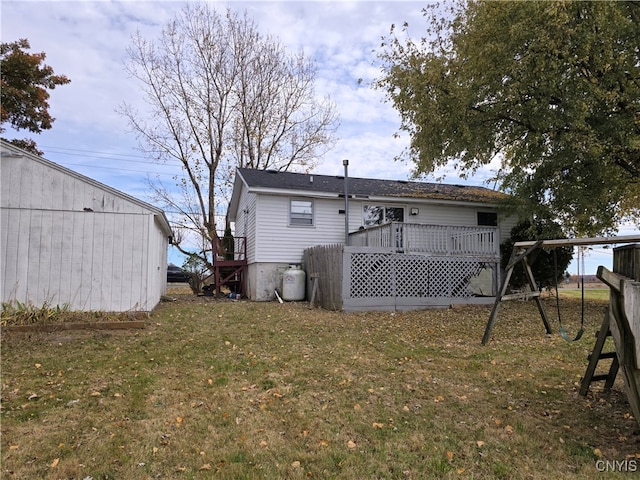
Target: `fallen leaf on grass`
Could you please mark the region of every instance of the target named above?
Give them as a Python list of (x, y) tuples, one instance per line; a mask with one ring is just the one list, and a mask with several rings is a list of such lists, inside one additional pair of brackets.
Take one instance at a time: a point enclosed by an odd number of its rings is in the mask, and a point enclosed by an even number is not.
[(350, 449), (354, 449), (358, 446), (357, 445), (354, 441), (350, 440), (347, 443), (348, 448)]
[(479, 439), (476, 443), (477, 447), (481, 448), (482, 447), (485, 445), (485, 442), (480, 440)]
[(202, 471), (203, 470), (211, 470), (211, 465), (207, 463), (207, 464), (202, 465), (202, 466), (198, 469)]
[(602, 458), (603, 455), (601, 450), (598, 448), (594, 448), (593, 452), (597, 457)]
[(382, 423), (373, 422), (372, 426), (374, 427), (372, 428), (380, 429), (384, 428), (385, 425)]
[(291, 466), (294, 468), (299, 468), (301, 466), (301, 462), (299, 461), (295, 461), (291, 463)]
[(56, 468), (58, 466), (59, 462), (59, 458), (55, 458), (51, 464), (51, 468)]
[(446, 457), (448, 462), (452, 462), (454, 456), (454, 452), (447, 450), (445, 453)]
[(504, 429), (507, 434), (512, 434), (514, 432), (514, 428), (510, 425), (506, 425)]
[(265, 440), (262, 440), (259, 445), (261, 446), (259, 447), (266, 448), (268, 444)]
[(19, 445), (10, 445), (9, 448), (11, 450), (17, 450), (19, 447)]

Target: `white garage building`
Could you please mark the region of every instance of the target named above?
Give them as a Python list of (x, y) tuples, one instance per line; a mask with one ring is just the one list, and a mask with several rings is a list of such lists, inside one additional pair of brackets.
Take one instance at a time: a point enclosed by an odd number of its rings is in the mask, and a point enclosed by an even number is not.
[(158, 304), (166, 289), (167, 248), (172, 234), (167, 220), (162, 210), (38, 156), (0, 140), (0, 290), (2, 302), (19, 302), (38, 307), (45, 305), (66, 305), (72, 310), (113, 312), (136, 311), (150, 311)]

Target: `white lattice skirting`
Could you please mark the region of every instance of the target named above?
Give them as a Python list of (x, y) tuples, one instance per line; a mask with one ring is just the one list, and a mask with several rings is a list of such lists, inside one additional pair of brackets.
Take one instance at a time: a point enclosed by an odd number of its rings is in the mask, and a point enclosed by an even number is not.
[[(379, 309), (416, 308), (423, 306), (447, 306), (453, 303), (487, 303), (491, 301), (498, 283), (498, 274), (499, 260), (495, 258), (411, 255), (393, 253), (345, 252), (344, 261), (343, 305), (346, 310)], [(473, 278), (478, 278), (482, 275), (489, 278), (490, 287), (485, 289), (484, 295), (478, 295), (471, 286)]]

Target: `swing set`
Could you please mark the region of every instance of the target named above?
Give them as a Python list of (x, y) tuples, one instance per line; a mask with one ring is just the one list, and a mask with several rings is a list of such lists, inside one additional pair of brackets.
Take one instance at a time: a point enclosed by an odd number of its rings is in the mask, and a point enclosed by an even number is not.
[[(557, 260), (555, 249), (559, 247), (606, 245), (640, 242), (640, 234), (614, 237), (598, 237), (567, 239), (556, 239), (516, 242), (506, 269), (500, 290), (495, 300), (481, 344), (486, 345), (490, 339), (492, 330), (495, 324), (501, 302), (518, 299), (525, 300), (534, 299), (547, 333), (551, 335), (552, 331), (548, 317), (540, 297), (540, 292), (532, 271), (531, 266), (542, 249), (554, 249), (554, 264), (557, 278)], [(514, 268), (518, 263), (522, 264), (530, 291), (519, 293), (506, 294)], [(560, 333), (562, 337), (569, 341), (578, 341), (584, 332), (584, 282), (582, 282), (582, 300), (581, 327), (576, 336), (572, 340), (564, 328), (560, 315), (560, 309), (557, 280), (555, 286), (556, 294), (556, 304)]]
[[(585, 375), (582, 379), (579, 393), (585, 397), (592, 381), (605, 380), (605, 391), (611, 389), (619, 369), (622, 369), (628, 398), (636, 418), (640, 423), (640, 307), (640, 245), (629, 245), (614, 250), (614, 270), (620, 273), (609, 272), (604, 266), (599, 266), (597, 276), (611, 289), (609, 310), (604, 316), (604, 320), (597, 335), (596, 343), (591, 354)], [(580, 328), (575, 337), (571, 338), (567, 333), (562, 322), (557, 280), (558, 276), (556, 248), (572, 246), (584, 247), (595, 245), (633, 244), (640, 241), (640, 234), (605, 238), (598, 237), (590, 238), (544, 240), (520, 242), (515, 243), (503, 280), (488, 321), (482, 341), (483, 346), (488, 343), (502, 301), (517, 299), (534, 299), (548, 335), (552, 332), (531, 267), (541, 249), (554, 249), (554, 263), (556, 307), (560, 334), (566, 341), (579, 341), (584, 332), (584, 277), (580, 279), (581, 283), (581, 317)], [(518, 263), (522, 263), (530, 292), (506, 294), (514, 268)], [(595, 374), (599, 360), (604, 358), (613, 359), (608, 372), (604, 374)], [(607, 337), (613, 337), (616, 347), (616, 351), (602, 353)], [(617, 259), (615, 253), (621, 253)], [(582, 270), (584, 275), (584, 264)]]

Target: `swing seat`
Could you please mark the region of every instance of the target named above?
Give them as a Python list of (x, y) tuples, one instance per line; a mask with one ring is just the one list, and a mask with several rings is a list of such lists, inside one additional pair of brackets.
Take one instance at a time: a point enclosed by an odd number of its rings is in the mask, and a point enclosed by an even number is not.
[(555, 248), (553, 251), (554, 265), (555, 289), (556, 304), (560, 334), (565, 341), (570, 342), (574, 342), (580, 340), (584, 332), (584, 279), (582, 278), (580, 283), (582, 287), (581, 294), (581, 321), (580, 328), (575, 337), (571, 338), (566, 331), (562, 323), (560, 305), (559, 300), (558, 279), (557, 256)]
[(569, 342), (574, 342), (580, 340), (584, 333), (584, 326), (581, 326), (580, 330), (579, 330), (574, 338), (571, 338), (566, 331), (563, 325), (560, 325), (559, 330), (560, 334), (563, 338), (565, 340)]

